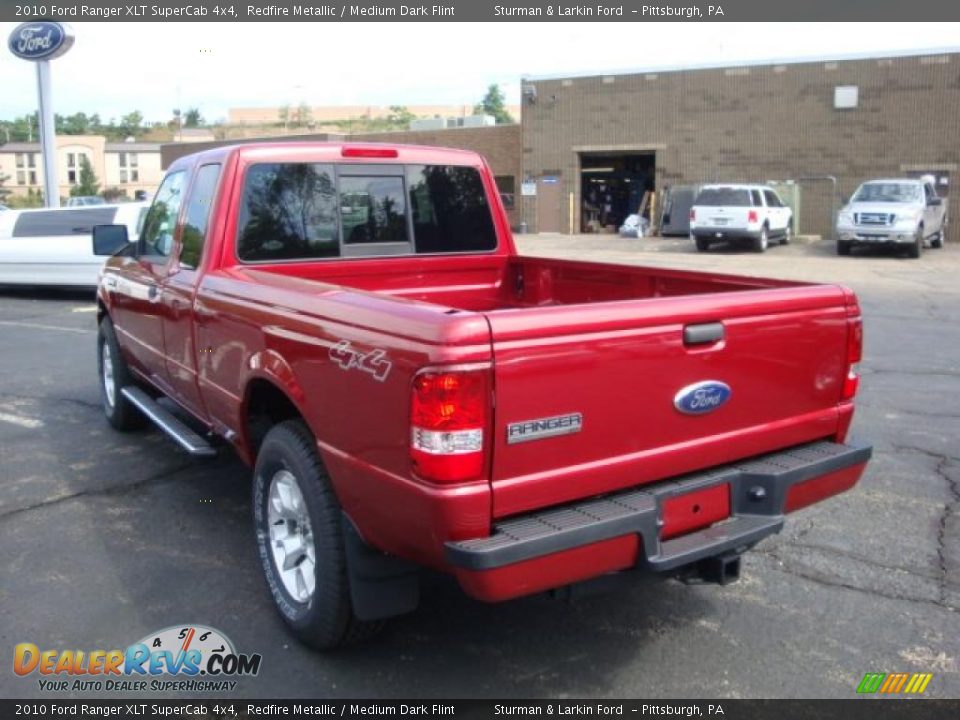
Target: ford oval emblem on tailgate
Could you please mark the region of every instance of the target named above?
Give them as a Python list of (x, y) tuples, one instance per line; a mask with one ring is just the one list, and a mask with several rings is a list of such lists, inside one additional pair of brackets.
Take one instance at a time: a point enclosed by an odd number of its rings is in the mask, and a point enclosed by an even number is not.
[(681, 389), (674, 397), (674, 405), (678, 411), (686, 414), (697, 415), (712, 412), (726, 403), (732, 395), (730, 387), (723, 382), (708, 380), (689, 385)]

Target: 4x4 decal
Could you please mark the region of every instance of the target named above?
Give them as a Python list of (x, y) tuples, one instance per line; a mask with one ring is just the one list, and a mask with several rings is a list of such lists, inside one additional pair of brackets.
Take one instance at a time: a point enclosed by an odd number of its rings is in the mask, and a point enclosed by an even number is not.
[(382, 382), (386, 379), (392, 368), (392, 362), (388, 360), (385, 350), (375, 348), (365, 353), (353, 347), (349, 341), (343, 340), (330, 348), (329, 353), (330, 359), (346, 371), (355, 368), (370, 374), (377, 380)]

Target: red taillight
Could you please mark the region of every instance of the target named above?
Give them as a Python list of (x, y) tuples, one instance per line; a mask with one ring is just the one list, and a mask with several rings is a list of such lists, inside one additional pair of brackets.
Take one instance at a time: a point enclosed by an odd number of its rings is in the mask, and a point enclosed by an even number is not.
[(847, 370), (843, 385), (842, 400), (851, 400), (857, 393), (860, 378), (858, 366), (862, 358), (863, 336), (862, 319), (858, 317), (848, 319), (847, 355), (846, 362)]
[(748, 223), (756, 223), (760, 220), (756, 210), (748, 210)]
[(377, 147), (361, 147), (351, 146), (342, 148), (341, 153), (342, 157), (351, 158), (398, 158), (398, 152), (395, 148)]
[(691, 221), (695, 221), (696, 219), (696, 212), (694, 208), (691, 208), (690, 212), (689, 213), (689, 220)]
[(483, 475), (485, 463), (484, 436), (490, 406), (489, 369), (462, 371), (430, 371), (421, 373), (414, 378), (411, 399), (411, 458), (414, 470), (419, 477), (438, 482), (458, 482), (478, 479)]

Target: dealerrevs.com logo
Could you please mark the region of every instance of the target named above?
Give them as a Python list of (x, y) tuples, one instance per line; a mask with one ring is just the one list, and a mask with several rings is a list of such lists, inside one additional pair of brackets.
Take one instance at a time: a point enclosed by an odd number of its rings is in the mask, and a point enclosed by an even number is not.
[(258, 675), (262, 655), (237, 653), (232, 642), (219, 630), (199, 625), (170, 626), (123, 649), (104, 650), (42, 649), (34, 643), (21, 643), (15, 646), (13, 668), (16, 675), (23, 677), (37, 676), (39, 690), (48, 692), (87, 691), (186, 691), (233, 691), (239, 682), (233, 678)]

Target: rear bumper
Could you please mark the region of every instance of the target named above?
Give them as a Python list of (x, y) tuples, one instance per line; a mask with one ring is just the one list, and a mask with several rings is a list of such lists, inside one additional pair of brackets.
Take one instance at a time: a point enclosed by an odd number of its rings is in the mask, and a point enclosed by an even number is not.
[[(649, 488), (634, 489), (511, 518), (496, 523), (489, 537), (446, 543), (446, 556), (467, 593), (486, 600), (500, 600), (582, 580), (614, 570), (636, 567), (666, 573), (710, 557), (741, 552), (782, 528), (786, 513), (851, 488), (859, 479), (872, 452), (871, 446), (815, 442), (661, 483)], [(729, 487), (730, 516), (721, 522), (669, 539), (661, 539), (665, 501), (726, 483)]]
[(713, 240), (736, 239), (759, 239), (762, 233), (761, 229), (751, 230), (746, 228), (728, 227), (723, 227), (698, 227), (691, 230), (691, 235), (695, 238), (704, 238)]

